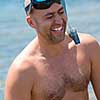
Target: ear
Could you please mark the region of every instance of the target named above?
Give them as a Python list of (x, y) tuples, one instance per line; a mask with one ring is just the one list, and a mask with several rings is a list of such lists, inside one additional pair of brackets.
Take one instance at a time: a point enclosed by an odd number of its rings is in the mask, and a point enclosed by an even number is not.
[(37, 27), (35, 26), (35, 22), (32, 20), (30, 16), (27, 16), (26, 19), (27, 23), (33, 28)]

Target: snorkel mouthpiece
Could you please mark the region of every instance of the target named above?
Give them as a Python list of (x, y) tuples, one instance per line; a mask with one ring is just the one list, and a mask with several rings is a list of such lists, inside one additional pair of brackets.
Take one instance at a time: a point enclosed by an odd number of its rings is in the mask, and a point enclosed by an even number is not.
[(77, 30), (73, 27), (69, 27), (69, 33), (68, 31), (69, 36), (73, 39), (76, 45), (80, 44), (80, 40), (78, 34), (77, 35)]

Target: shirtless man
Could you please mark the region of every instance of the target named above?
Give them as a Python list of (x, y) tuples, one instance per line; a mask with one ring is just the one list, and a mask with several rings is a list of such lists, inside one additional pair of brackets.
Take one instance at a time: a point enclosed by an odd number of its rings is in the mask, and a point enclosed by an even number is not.
[[(26, 19), (28, 23), (31, 27), (36, 29), (37, 33), (37, 35), (35, 39), (31, 41), (31, 42), (18, 56), (14, 61), (11, 66), (8, 73), (6, 81), (5, 94), (5, 100), (89, 100), (88, 93), (88, 87), (89, 81), (91, 81), (95, 92), (95, 94), (98, 100), (100, 100), (100, 49), (99, 45), (96, 40), (92, 36), (85, 34), (83, 34), (79, 33), (80, 43), (81, 44), (76, 46), (74, 42), (69, 36), (65, 34), (65, 28), (68, 20), (64, 13), (64, 10), (60, 2), (60, 0), (57, 0), (51, 1), (50, 5), (47, 5), (47, 7), (45, 3), (43, 7), (43, 2), (40, 0), (41, 4), (38, 7), (38, 3), (35, 5), (34, 1), (25, 0), (25, 4), (27, 15)], [(29, 7), (28, 4), (32, 4)]]

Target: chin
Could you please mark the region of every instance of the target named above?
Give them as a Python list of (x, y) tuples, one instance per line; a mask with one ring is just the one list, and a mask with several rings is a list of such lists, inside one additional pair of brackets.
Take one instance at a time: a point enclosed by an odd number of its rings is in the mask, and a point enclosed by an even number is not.
[(66, 36), (63, 37), (58, 39), (54, 39), (53, 38), (52, 43), (57, 44), (62, 42), (63, 40), (64, 42), (65, 37)]

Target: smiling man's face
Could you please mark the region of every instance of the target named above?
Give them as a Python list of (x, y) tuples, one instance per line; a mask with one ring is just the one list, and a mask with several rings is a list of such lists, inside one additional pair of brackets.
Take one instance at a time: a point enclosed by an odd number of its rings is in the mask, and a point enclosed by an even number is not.
[(65, 30), (67, 21), (67, 17), (65, 15), (64, 10), (61, 4), (55, 3), (53, 4), (52, 4), (50, 8), (42, 10), (34, 9), (33, 13), (31, 14), (32, 18), (31, 16), (32, 20), (35, 22), (36, 28), (37, 33), (38, 31), (39, 36), (41, 36), (45, 39), (50, 41), (54, 43), (58, 43), (62, 41), (63, 39), (64, 41), (65, 34)]

